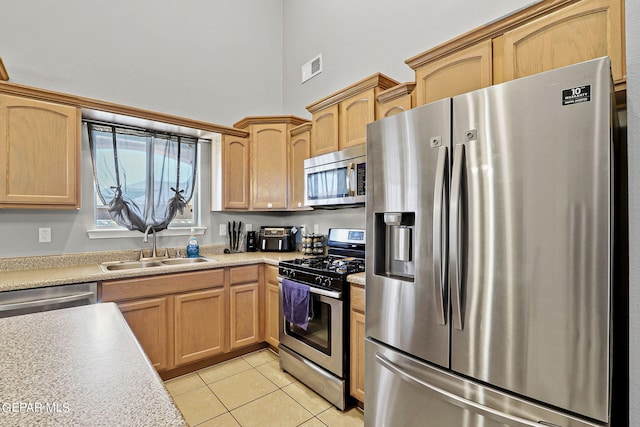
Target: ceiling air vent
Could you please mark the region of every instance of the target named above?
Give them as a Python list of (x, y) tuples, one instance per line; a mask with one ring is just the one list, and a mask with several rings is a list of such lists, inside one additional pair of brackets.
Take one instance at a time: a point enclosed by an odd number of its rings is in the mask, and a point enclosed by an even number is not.
[(302, 83), (321, 73), (322, 71), (322, 54), (319, 55), (303, 65), (301, 68), (302, 79)]

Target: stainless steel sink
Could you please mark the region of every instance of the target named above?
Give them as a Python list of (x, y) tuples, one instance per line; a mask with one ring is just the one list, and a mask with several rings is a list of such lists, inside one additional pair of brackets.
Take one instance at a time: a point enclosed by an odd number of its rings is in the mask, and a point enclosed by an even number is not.
[(200, 258), (168, 258), (133, 261), (127, 261), (105, 262), (98, 265), (105, 271), (115, 271), (135, 269), (143, 269), (157, 267), (176, 265), (181, 265), (208, 262), (213, 262), (217, 261), (213, 259), (198, 257)]
[(205, 258), (199, 257), (201, 258), (176, 258), (168, 259), (161, 261), (162, 264), (167, 265), (175, 265), (190, 264), (206, 262), (212, 262), (216, 260)]

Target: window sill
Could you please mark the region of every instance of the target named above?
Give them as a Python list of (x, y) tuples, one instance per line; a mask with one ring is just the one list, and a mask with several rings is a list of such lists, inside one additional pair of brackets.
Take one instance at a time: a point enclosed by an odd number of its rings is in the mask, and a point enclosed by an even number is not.
[[(89, 229), (87, 232), (90, 240), (97, 239), (126, 238), (137, 238), (142, 237), (142, 233), (138, 231), (134, 231), (123, 229)], [(206, 231), (206, 227), (197, 227), (171, 228), (158, 232), (159, 237), (181, 236), (200, 235), (204, 235)]]

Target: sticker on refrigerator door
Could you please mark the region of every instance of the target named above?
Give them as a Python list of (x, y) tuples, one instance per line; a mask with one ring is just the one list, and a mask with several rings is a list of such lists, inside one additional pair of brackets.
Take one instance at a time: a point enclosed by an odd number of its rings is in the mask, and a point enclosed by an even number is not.
[(563, 90), (562, 93), (562, 106), (571, 105), (584, 102), (589, 102), (591, 98), (591, 85), (585, 85)]

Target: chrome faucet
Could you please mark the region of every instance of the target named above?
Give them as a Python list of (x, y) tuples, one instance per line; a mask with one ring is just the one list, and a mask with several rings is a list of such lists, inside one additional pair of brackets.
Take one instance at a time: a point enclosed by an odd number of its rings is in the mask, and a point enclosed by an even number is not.
[(157, 257), (156, 248), (156, 232), (152, 225), (148, 225), (144, 233), (143, 242), (146, 243), (148, 242), (148, 237), (149, 231), (152, 231), (153, 235), (153, 247), (151, 257), (153, 258)]

